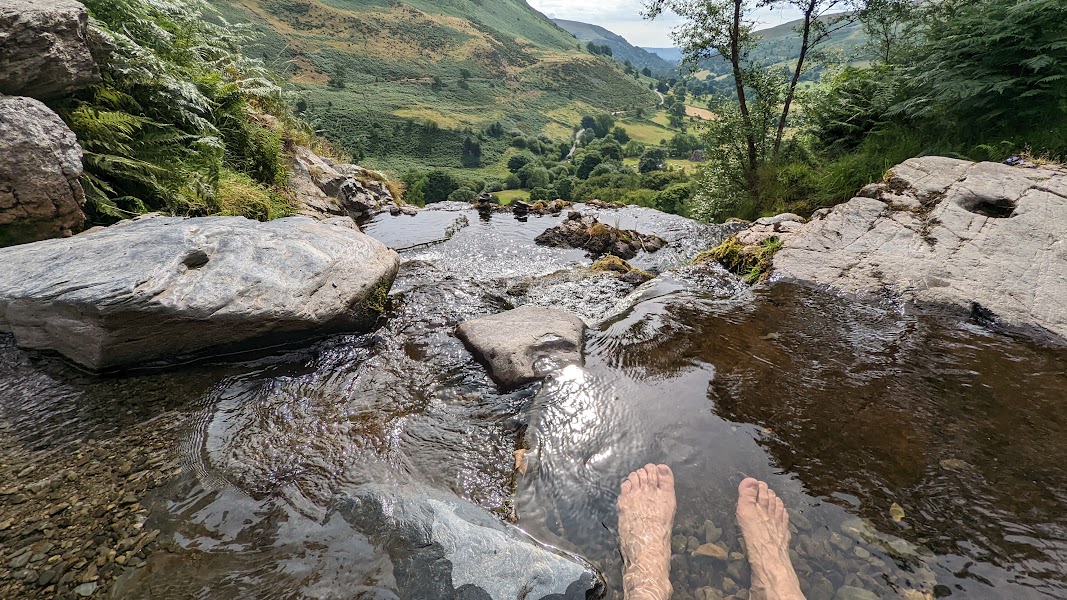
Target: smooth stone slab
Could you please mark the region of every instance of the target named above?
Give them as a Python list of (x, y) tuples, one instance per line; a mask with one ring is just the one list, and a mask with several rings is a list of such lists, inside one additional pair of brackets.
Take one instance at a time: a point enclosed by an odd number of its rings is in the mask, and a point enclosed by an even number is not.
[(457, 328), (457, 334), (478, 358), (488, 365), (492, 377), (501, 387), (509, 388), (540, 379), (552, 371), (570, 364), (582, 364), (585, 324), (582, 319), (568, 312), (531, 305), (524, 305), (516, 309), (463, 322)]
[(1031, 169), (987, 162), (975, 163), (940, 157), (913, 158), (892, 169), (885, 185), (865, 190), (870, 197), (858, 197), (816, 216), (786, 240), (784, 248), (775, 255), (774, 266), (778, 277), (822, 284), (847, 292), (878, 294), (888, 292), (907, 301), (957, 305), (982, 319), (1014, 327), (1045, 330), (1062, 339), (1067, 333), (1067, 225), (1067, 169), (1050, 165)]
[(365, 329), (374, 323), (398, 269), (397, 253), (358, 231), (348, 217), (323, 222), (297, 217), (262, 223), (238, 217), (177, 218), (157, 217), (115, 225), (90, 234), (0, 249), (0, 331), (13, 333), (21, 348), (57, 351), (82, 366), (96, 370), (143, 365), (152, 361), (214, 349), (226, 350), (289, 334)]
[(390, 554), (399, 597), (444, 600), (579, 600), (602, 597), (603, 585), (600, 575), (579, 559), (548, 549), (514, 528), (505, 525), (482, 509), (456, 496), (417, 485), (383, 485), (367, 484), (353, 495), (337, 500), (335, 511)]

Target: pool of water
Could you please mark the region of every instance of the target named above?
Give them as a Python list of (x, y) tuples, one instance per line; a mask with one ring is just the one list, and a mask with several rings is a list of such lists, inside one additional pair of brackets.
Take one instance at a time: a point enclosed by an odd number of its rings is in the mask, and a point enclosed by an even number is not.
[[(861, 588), (884, 598), (1067, 598), (1067, 350), (984, 328), (953, 312), (863, 302), (781, 282), (750, 290), (719, 271), (683, 266), (687, 258), (721, 238), (724, 231), (645, 210), (599, 211), (607, 224), (657, 233), (672, 242), (661, 254), (639, 256), (634, 264), (657, 272), (682, 267), (634, 291), (614, 289), (605, 303), (598, 279), (572, 281), (560, 289), (591, 324), (585, 367), (570, 367), (541, 385), (502, 394), (452, 333), (458, 322), (526, 302), (559, 303), (559, 296), (516, 293), (514, 284), (591, 263), (582, 251), (537, 247), (532, 238), (564, 217), (481, 218), (470, 210), (431, 210), (414, 217), (380, 217), (363, 228), (401, 251), (404, 263), (381, 327), (367, 335), (338, 335), (307, 345), (164, 371), (103, 378), (80, 373), (58, 358), (21, 352), (8, 337), (0, 338), (0, 466), (40, 468), (104, 444), (132, 453), (151, 436), (166, 436), (181, 471), (142, 499), (149, 528), (160, 528), (160, 547), (141, 568), (125, 569), (110, 593), (113, 598), (390, 598), (394, 580), (387, 556), (354, 526), (330, 514), (331, 500), (367, 482), (416, 481), (457, 492), (535, 535), (588, 558), (606, 574), (610, 597), (620, 597), (614, 500), (625, 473), (648, 462), (669, 462), (677, 475), (679, 503), (672, 563), (676, 597), (704, 599), (708, 588), (744, 595), (749, 571), (738, 554), (721, 561), (689, 553), (694, 546), (714, 541), (732, 553), (741, 550), (732, 516), (738, 481), (749, 475), (768, 480), (794, 513), (794, 559), (810, 600), (829, 599), (840, 588)], [(523, 474), (515, 471), (514, 450), (525, 449), (530, 463)]]

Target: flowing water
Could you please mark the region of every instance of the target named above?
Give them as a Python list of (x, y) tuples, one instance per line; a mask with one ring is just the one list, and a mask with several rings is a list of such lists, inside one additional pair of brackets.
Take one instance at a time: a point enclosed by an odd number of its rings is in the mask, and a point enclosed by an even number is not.
[[(635, 266), (665, 274), (636, 290), (608, 275), (574, 275), (575, 268), (592, 262), (581, 251), (536, 247), (532, 238), (564, 217), (486, 218), (452, 205), (410, 217), (380, 217), (364, 225), (365, 232), (400, 250), (404, 261), (387, 315), (370, 335), (336, 335), (302, 346), (123, 377), (97, 377), (79, 373), (60, 359), (21, 352), (9, 337), (0, 337), (0, 461), (28, 482), (101, 444), (118, 456), (157, 441), (178, 456), (181, 472), (145, 495), (146, 527), (161, 529), (160, 547), (141, 568), (127, 568), (110, 593), (115, 598), (392, 598), (393, 570), (382, 549), (330, 510), (332, 499), (366, 482), (416, 481), (456, 492), (550, 543), (582, 554), (605, 573), (611, 597), (620, 597), (614, 500), (625, 473), (648, 462), (669, 462), (679, 481), (672, 570), (677, 598), (704, 598), (708, 587), (732, 594), (747, 587), (748, 568), (739, 553), (720, 560), (690, 554), (696, 546), (714, 541), (733, 554), (741, 550), (732, 518), (738, 481), (749, 475), (767, 480), (793, 513), (795, 563), (810, 600), (861, 598), (1067, 598), (1067, 350), (985, 328), (954, 312), (854, 300), (781, 282), (749, 289), (719, 270), (684, 266), (686, 259), (721, 238), (725, 231), (645, 210), (598, 211), (603, 223), (657, 233), (672, 242), (662, 252), (634, 259)], [(452, 333), (457, 322), (528, 302), (568, 307), (590, 322), (586, 365), (567, 368), (542, 385), (502, 394)], [(524, 473), (515, 470), (516, 449), (526, 449)]]

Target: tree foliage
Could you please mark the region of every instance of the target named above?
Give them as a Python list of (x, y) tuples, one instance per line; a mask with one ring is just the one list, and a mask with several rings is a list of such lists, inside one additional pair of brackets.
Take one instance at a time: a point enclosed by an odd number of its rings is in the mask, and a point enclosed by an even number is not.
[(909, 116), (950, 121), (952, 126), (964, 128), (968, 134), (996, 132), (1003, 135), (1034, 125), (1041, 127), (1063, 123), (1067, 100), (1067, 4), (1061, 0), (947, 0), (929, 6), (922, 16), (926, 27), (925, 42), (909, 73), (909, 97), (900, 108)]

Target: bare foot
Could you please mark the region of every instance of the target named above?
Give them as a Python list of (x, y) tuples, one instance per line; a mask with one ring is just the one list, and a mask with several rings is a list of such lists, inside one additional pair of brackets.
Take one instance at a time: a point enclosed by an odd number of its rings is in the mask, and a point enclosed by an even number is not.
[(618, 503), (620, 544), (624, 562), (623, 583), (625, 600), (669, 600), (672, 594), (672, 588), (669, 579), (671, 549), (670, 539), (676, 507), (673, 473), (667, 465), (648, 465), (631, 473), (622, 484)]
[(788, 514), (783, 503), (765, 483), (752, 478), (746, 478), (738, 485), (739, 496), (736, 514), (738, 523), (742, 532), (752, 572), (751, 600), (805, 600), (789, 556), (790, 531)]

